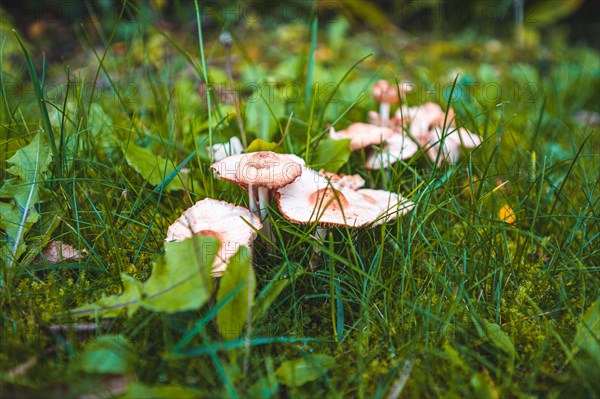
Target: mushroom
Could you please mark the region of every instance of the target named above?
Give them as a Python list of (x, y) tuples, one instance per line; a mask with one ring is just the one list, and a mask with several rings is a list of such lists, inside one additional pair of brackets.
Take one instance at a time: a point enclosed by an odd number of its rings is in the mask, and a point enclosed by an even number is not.
[(221, 276), (225, 270), (229, 259), (235, 255), (240, 245), (251, 246), (257, 235), (256, 231), (262, 228), (262, 222), (246, 208), (223, 201), (207, 198), (198, 202), (193, 206), (189, 208), (168, 228), (166, 241), (180, 241), (190, 238), (195, 234), (214, 237), (219, 240), (219, 248), (213, 264), (211, 274), (216, 277)]
[(389, 222), (406, 213), (413, 209), (415, 204), (407, 199), (398, 194), (384, 190), (368, 189), (361, 189), (356, 191), (363, 196), (366, 201), (379, 207), (381, 212), (378, 218), (373, 224), (374, 226)]
[(326, 228), (337, 226), (361, 227), (374, 221), (380, 213), (379, 207), (366, 201), (363, 196), (348, 188), (340, 187), (315, 171), (304, 167), (302, 174), (295, 182), (277, 190), (277, 198), (278, 206), (283, 216), (294, 223), (306, 224), (315, 222)]
[[(269, 190), (275, 190), (291, 183), (302, 173), (302, 168), (305, 163), (302, 159), (292, 154), (279, 154), (268, 151), (261, 151), (259, 152), (230, 156), (212, 164), (211, 168), (216, 172), (219, 177), (249, 189), (251, 198), (254, 202), (258, 197), (260, 212), (262, 220), (266, 219), (269, 196)], [(255, 195), (253, 190), (249, 187), (256, 188), (258, 195)]]
[(211, 147), (206, 147), (207, 151), (211, 151), (212, 149), (213, 160), (216, 161), (222, 160), (228, 156), (242, 153), (243, 149), (244, 149), (241, 142), (237, 136), (233, 136), (227, 143), (223, 143), (215, 144)]
[[(468, 148), (476, 148), (482, 141), (481, 137), (468, 131), (469, 130), (463, 128), (455, 129), (444, 135), (442, 135), (441, 128), (435, 127), (430, 130), (430, 137), (428, 143), (430, 145), (426, 152), (432, 161), (438, 161), (438, 165), (445, 161), (452, 163), (456, 163), (459, 159), (461, 146)], [(440, 147), (442, 152), (440, 157)]]
[[(403, 126), (410, 125), (409, 132), (418, 143), (423, 145), (429, 141), (431, 128), (435, 126), (442, 126), (446, 114), (438, 104), (431, 102), (427, 102), (420, 106), (410, 107), (403, 106), (398, 109), (395, 114), (395, 117), (400, 120)], [(450, 121), (452, 119), (449, 118), (446, 120)]]
[[(455, 127), (455, 112), (449, 107), (447, 115), (439, 105), (431, 102), (428, 102), (418, 107), (402, 107), (397, 110), (395, 117), (401, 120), (403, 125), (410, 123), (410, 127), (409, 131), (412, 137), (420, 146), (424, 147), (426, 152), (430, 159), (438, 162), (438, 165), (445, 161), (453, 163), (457, 161), (460, 155), (460, 147), (473, 148), (480, 144), (483, 140), (480, 136), (470, 133), (467, 129)], [(446, 127), (446, 133), (442, 134), (442, 129)]]
[(397, 131), (401, 131), (402, 127), (402, 121), (396, 116), (384, 121), (378, 112), (371, 110), (368, 113), (368, 118), (369, 124), (388, 127), (392, 129)]
[(375, 101), (380, 103), (380, 110), (379, 112), (382, 125), (385, 125), (385, 122), (389, 119), (391, 104), (399, 103), (399, 88), (395, 85), (391, 85), (385, 80), (379, 80), (374, 86), (372, 90), (372, 94)]
[(337, 131), (331, 126), (329, 136), (333, 140), (350, 139), (350, 150), (355, 151), (370, 145), (379, 145), (387, 138), (394, 134), (394, 130), (387, 127), (368, 124), (366, 123), (358, 122), (350, 125), (345, 130)]
[(403, 133), (397, 133), (387, 138), (381, 150), (371, 153), (366, 161), (365, 167), (369, 169), (374, 170), (385, 168), (389, 168), (393, 164), (399, 160), (407, 159), (414, 155), (418, 151), (419, 147)]

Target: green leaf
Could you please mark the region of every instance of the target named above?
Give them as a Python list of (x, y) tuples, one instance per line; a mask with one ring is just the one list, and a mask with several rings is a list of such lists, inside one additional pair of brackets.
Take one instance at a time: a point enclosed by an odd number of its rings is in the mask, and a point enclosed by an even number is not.
[(573, 344), (574, 351), (584, 350), (599, 366), (600, 364), (600, 299), (597, 299), (586, 311), (578, 325)]
[(278, 143), (268, 142), (259, 138), (257, 138), (251, 142), (246, 150), (247, 153), (262, 151), (273, 151), (278, 147)]
[(16, 177), (5, 181), (4, 185), (0, 189), (0, 198), (13, 200), (12, 203), (0, 202), (0, 227), (6, 234), (5, 244), (0, 248), (0, 253), (4, 259), (17, 259), (26, 249), (23, 238), (31, 227), (40, 218), (35, 205), (41, 202), (43, 198), (47, 196), (47, 191), (43, 190), (42, 185), (50, 173), (49, 168), (52, 158), (49, 144), (46, 136), (38, 132), (28, 145), (16, 151), (14, 155), (6, 161), (11, 167), (6, 170)]
[(498, 324), (492, 323), (486, 320), (482, 320), (484, 336), (490, 340), (493, 345), (515, 358), (517, 354), (512, 342), (506, 333), (502, 331), (501, 327)]
[(277, 392), (279, 385), (277, 381), (272, 381), (267, 377), (265, 376), (258, 379), (248, 390), (248, 397), (264, 399), (268, 399), (274, 396)]
[[(11, 203), (0, 202), (0, 229), (4, 230), (8, 237), (15, 237), (16, 235), (22, 219), (22, 212), (17, 204)], [(34, 209), (30, 209), (30, 210), (25, 221), (25, 228), (28, 229), (39, 219), (39, 213)]]
[[(130, 167), (131, 167), (152, 185), (157, 186), (176, 168), (173, 163), (158, 155), (150, 149), (137, 146), (133, 143), (129, 143), (125, 153), (125, 157)], [(168, 191), (184, 189), (184, 187), (180, 178), (175, 178), (167, 185), (166, 190)]]
[(142, 306), (151, 310), (169, 313), (198, 309), (207, 301), (211, 294), (212, 288), (212, 281), (210, 274), (213, 262), (219, 247), (219, 241), (215, 238), (196, 235), (191, 238), (180, 242), (165, 242), (165, 257), (155, 263), (151, 276), (142, 287), (143, 297)]
[(219, 247), (217, 238), (195, 235), (191, 238), (180, 242), (165, 242), (165, 254), (154, 263), (151, 276), (144, 284), (126, 275), (121, 275), (124, 291), (121, 295), (109, 296), (91, 304), (76, 308), (71, 311), (72, 316), (85, 316), (94, 317), (98, 315), (105, 317), (116, 317), (126, 308), (130, 317), (140, 305), (154, 311), (170, 313), (196, 309), (203, 305), (211, 295), (212, 287), (212, 281), (210, 274), (213, 262)]
[(134, 373), (137, 358), (129, 342), (123, 336), (119, 335), (112, 336), (108, 335), (106, 336), (101, 336), (87, 346), (83, 352), (78, 356), (74, 362), (73, 367), (78, 370), (88, 373), (105, 374), (119, 374)]
[(334, 366), (335, 362), (334, 358), (327, 355), (319, 354), (306, 356), (298, 359), (283, 362), (280, 367), (276, 370), (276, 376), (279, 382), (292, 387), (298, 387), (308, 382), (316, 380), (325, 374), (328, 370)]
[(49, 172), (49, 166), (52, 160), (50, 149), (46, 136), (38, 133), (28, 145), (20, 149), (9, 159), (6, 162), (12, 165), (7, 171), (18, 178), (7, 180), (0, 190), (0, 198), (14, 198), (21, 207), (30, 207), (40, 202), (40, 187), (48, 176)]
[(339, 140), (323, 139), (319, 143), (315, 151), (312, 153), (311, 164), (313, 168), (318, 170), (322, 168), (331, 172), (337, 172), (349, 159), (351, 152), (349, 146), (350, 139)]
[(124, 395), (119, 398), (124, 399), (154, 398), (169, 399), (196, 399), (202, 397), (202, 392), (184, 387), (174, 385), (152, 386), (139, 383), (132, 383), (128, 388)]
[(472, 387), (475, 392), (475, 397), (483, 399), (496, 399), (499, 397), (498, 393), (491, 380), (487, 377), (481, 373), (477, 373), (472, 376), (470, 382)]
[(11, 174), (18, 176), (22, 181), (34, 183), (41, 177), (46, 177), (49, 171), (49, 166), (52, 160), (52, 156), (48, 142), (47, 137), (38, 132), (28, 145), (18, 150), (7, 162), (12, 165), (8, 170)]
[(255, 278), (250, 262), (250, 249), (242, 245), (228, 264), (221, 280), (217, 298), (218, 303), (226, 301), (217, 314), (217, 326), (222, 337), (231, 340), (238, 338), (242, 333), (247, 322), (248, 314), (248, 307), (253, 304), (248, 302), (253, 300), (256, 283)]
[(128, 275), (122, 274), (121, 279), (124, 289), (123, 293), (119, 295), (115, 295), (103, 298), (92, 304), (85, 305), (74, 309), (70, 312), (74, 316), (84, 316), (95, 317), (96, 315), (108, 318), (119, 316), (125, 308), (129, 317), (139, 308), (141, 295), (141, 283)]

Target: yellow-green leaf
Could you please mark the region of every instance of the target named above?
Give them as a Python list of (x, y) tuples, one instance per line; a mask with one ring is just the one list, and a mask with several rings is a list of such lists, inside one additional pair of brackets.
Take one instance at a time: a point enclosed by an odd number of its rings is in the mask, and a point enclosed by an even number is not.
[(247, 322), (248, 314), (248, 308), (254, 298), (255, 282), (255, 277), (250, 264), (250, 250), (246, 247), (242, 246), (228, 264), (221, 280), (217, 298), (218, 304), (223, 303), (222, 307), (217, 314), (217, 326), (221, 335), (227, 340), (231, 340), (235, 339), (241, 335)]
[(311, 158), (311, 164), (313, 168), (318, 170), (322, 168), (330, 172), (337, 172), (348, 160), (351, 153), (349, 145), (350, 140), (346, 139), (341, 140), (323, 139), (319, 143)]
[(213, 262), (220, 244), (216, 238), (196, 235), (191, 238), (180, 242), (165, 242), (165, 256), (154, 264), (151, 276), (142, 287), (143, 298), (142, 306), (151, 310), (169, 313), (198, 309), (207, 301), (211, 294), (212, 288), (212, 281), (210, 274)]
[(600, 367), (600, 299), (597, 299), (587, 310), (583, 316), (578, 326), (574, 340), (574, 351), (584, 350)]
[(513, 344), (511, 340), (501, 328), (498, 324), (492, 323), (484, 319), (482, 322), (485, 335), (490, 341), (493, 345), (502, 350), (508, 354), (513, 358), (516, 357), (516, 351)]
[(279, 382), (289, 386), (297, 387), (303, 385), (308, 382), (316, 380), (325, 374), (328, 370), (334, 366), (335, 362), (334, 358), (330, 356), (321, 354), (314, 355), (310, 355), (297, 359), (283, 362), (280, 367), (276, 370), (276, 376)]
[(274, 150), (278, 147), (278, 143), (268, 142), (259, 138), (257, 138), (251, 142), (246, 150), (247, 153), (262, 151), (276, 151)]
[(101, 336), (89, 344), (85, 349), (75, 360), (72, 367), (87, 373), (102, 374), (124, 374), (134, 372), (137, 359), (129, 342), (121, 335), (113, 336)]
[[(157, 186), (176, 169), (171, 161), (168, 161), (151, 150), (147, 148), (140, 147), (130, 142), (125, 153), (125, 157), (130, 167), (132, 168), (152, 185)], [(166, 191), (176, 190), (180, 190), (184, 188), (180, 175), (175, 177), (166, 187)], [(187, 180), (187, 177), (183, 177)]]
[(139, 308), (141, 295), (141, 283), (128, 275), (122, 274), (121, 279), (124, 289), (122, 294), (118, 295), (114, 295), (103, 298), (92, 304), (85, 305), (74, 309), (70, 312), (74, 316), (87, 316), (93, 318), (97, 315), (107, 318), (117, 317), (121, 314), (123, 310), (126, 310), (129, 317)]

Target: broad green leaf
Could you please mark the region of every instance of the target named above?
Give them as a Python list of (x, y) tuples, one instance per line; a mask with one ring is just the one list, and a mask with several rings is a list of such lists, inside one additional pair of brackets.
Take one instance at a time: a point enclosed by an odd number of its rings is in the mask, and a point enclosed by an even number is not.
[(574, 340), (573, 346), (575, 351), (584, 350), (600, 367), (600, 299), (597, 299), (586, 311), (578, 326)]
[(107, 114), (99, 103), (94, 102), (90, 106), (87, 116), (86, 125), (89, 130), (94, 141), (96, 151), (102, 152), (107, 156), (112, 157), (114, 152), (118, 147), (120, 143), (110, 115)]
[(91, 342), (79, 356), (75, 360), (73, 366), (76, 369), (87, 373), (104, 374), (120, 374), (133, 373), (135, 369), (137, 358), (129, 342), (123, 336), (119, 335), (111, 336), (99, 336), (95, 341)]
[(19, 177), (22, 181), (31, 182), (36, 182), (39, 177), (46, 177), (49, 171), (49, 166), (52, 160), (52, 156), (47, 137), (41, 133), (37, 133), (28, 145), (18, 150), (7, 162), (12, 165), (8, 170), (8, 172)]
[(259, 138), (257, 138), (251, 142), (246, 150), (247, 153), (262, 151), (276, 151), (274, 150), (278, 147), (278, 143), (268, 142)]
[(103, 298), (92, 304), (85, 305), (74, 309), (70, 312), (74, 316), (84, 316), (95, 317), (96, 315), (108, 318), (119, 316), (125, 308), (129, 317), (139, 308), (141, 296), (141, 283), (128, 275), (122, 274), (121, 279), (124, 289), (123, 293), (119, 295), (114, 295)]
[(77, 308), (71, 311), (72, 316), (85, 316), (94, 317), (98, 315), (105, 317), (117, 317), (123, 309), (127, 309), (129, 317), (140, 306), (159, 312), (173, 313), (188, 310), (197, 309), (205, 303), (211, 294), (212, 288), (212, 281), (210, 274), (215, 255), (219, 247), (218, 240), (214, 238), (195, 235), (190, 239), (179, 242), (165, 242), (165, 254), (154, 263), (152, 274), (144, 284), (126, 275), (121, 276), (125, 291), (120, 295), (115, 295), (104, 298), (94, 303)]
[(322, 168), (331, 172), (337, 172), (349, 159), (351, 152), (349, 146), (350, 140), (346, 139), (342, 140), (322, 139), (319, 143), (315, 151), (312, 153), (311, 164), (314, 169), (318, 170)]
[(264, 376), (257, 380), (248, 390), (249, 397), (253, 398), (262, 399), (268, 399), (274, 396), (277, 392), (279, 384), (278, 384), (277, 380), (271, 382), (268, 377)]
[(43, 133), (37, 133), (30, 143), (16, 152), (6, 163), (11, 165), (6, 171), (17, 177), (5, 180), (4, 184), (0, 189), (0, 198), (10, 199), (12, 203), (0, 202), (0, 227), (4, 232), (3, 242), (0, 247), (0, 256), (6, 260), (18, 258), (26, 249), (24, 237), (32, 226), (40, 217), (34, 205), (42, 202), (43, 198), (48, 196), (47, 191), (43, 190), (42, 185), (50, 173), (49, 166), (52, 160), (52, 155), (48, 139)]
[(487, 377), (481, 373), (475, 373), (471, 378), (470, 383), (472, 387), (475, 392), (475, 397), (483, 399), (497, 399), (499, 396), (497, 391), (489, 377)]
[(165, 242), (165, 256), (154, 264), (151, 276), (142, 287), (143, 297), (142, 306), (154, 311), (172, 313), (197, 309), (203, 305), (211, 295), (212, 287), (212, 281), (210, 274), (214, 258), (219, 248), (219, 241), (215, 238), (196, 235), (191, 238), (180, 242)]
[(161, 385), (151, 386), (139, 383), (132, 383), (128, 388), (124, 395), (119, 398), (124, 399), (154, 398), (169, 399), (196, 399), (202, 397), (202, 392), (181, 386), (171, 385)]
[[(22, 239), (13, 254), (13, 250), (22, 220), (23, 216), (17, 205), (4, 202), (0, 202), (0, 230), (3, 230), (6, 236), (0, 234), (0, 259), (8, 260), (13, 258), (15, 259), (19, 258), (25, 251), (25, 245)], [(25, 221), (24, 231), (29, 230), (40, 217), (35, 208), (31, 208)]]
[(468, 368), (464, 360), (459, 353), (450, 343), (446, 342), (443, 346), (445, 352), (448, 359), (455, 368), (459, 369), (464, 372), (468, 372)]
[(6, 163), (13, 165), (6, 171), (18, 177), (8, 180), (0, 189), (0, 198), (14, 198), (20, 207), (26, 207), (30, 208), (34, 205), (40, 202), (40, 190), (41, 186), (49, 174), (49, 166), (52, 160), (52, 155), (47, 137), (41, 133), (37, 133), (28, 145), (18, 150)]
[(316, 380), (322, 376), (331, 368), (335, 365), (335, 359), (327, 355), (319, 354), (310, 355), (297, 359), (283, 362), (280, 367), (276, 370), (276, 375), (279, 382), (289, 386), (298, 387), (308, 382)]
[[(140, 147), (132, 143), (129, 143), (126, 150), (125, 155), (127, 161), (130, 166), (153, 186), (157, 186), (177, 167), (151, 150), (147, 148)], [(180, 178), (176, 177), (166, 187), (166, 191), (176, 190), (180, 190), (184, 188)]]
[(228, 264), (221, 280), (217, 298), (218, 303), (226, 301), (217, 314), (217, 326), (222, 337), (228, 340), (232, 340), (238, 338), (242, 333), (247, 322), (248, 314), (249, 300), (253, 300), (256, 283), (254, 274), (250, 264), (250, 249), (242, 245)]
[(517, 354), (512, 342), (506, 333), (502, 331), (501, 327), (498, 324), (492, 323), (486, 320), (482, 320), (483, 327), (483, 331), (486, 337), (490, 340), (493, 345), (515, 358)]

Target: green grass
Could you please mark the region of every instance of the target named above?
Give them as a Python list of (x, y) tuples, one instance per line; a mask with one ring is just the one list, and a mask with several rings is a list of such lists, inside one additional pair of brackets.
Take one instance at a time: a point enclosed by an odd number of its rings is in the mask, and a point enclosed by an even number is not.
[[(314, 227), (291, 224), (273, 207), (268, 214), (274, 230), (275, 248), (271, 253), (264, 238), (257, 239), (253, 253), (257, 288), (250, 342), (249, 372), (244, 376), (245, 340), (222, 340), (213, 320), (220, 306), (215, 298), (198, 310), (167, 315), (143, 309), (111, 319), (71, 319), (65, 311), (122, 291), (122, 272), (142, 281), (150, 276), (151, 264), (162, 252), (166, 229), (187, 207), (208, 196), (247, 206), (247, 196), (239, 187), (213, 178), (206, 146), (240, 134), (232, 104), (222, 104), (218, 91), (202, 99), (197, 88), (203, 80), (226, 83), (224, 50), (217, 40), (219, 32), (200, 31), (198, 38), (157, 28), (149, 17), (143, 36), (125, 40), (128, 51), (118, 53), (119, 25), (104, 33), (106, 51), (93, 50), (91, 33), (81, 33), (90, 65), (67, 77), (62, 66), (42, 68), (28, 52), (10, 54), (29, 68), (3, 70), (0, 141), (2, 165), (39, 132), (47, 138), (54, 157), (52, 172), (39, 183), (43, 198), (36, 208), (41, 218), (26, 230), (24, 252), (13, 262), (3, 258), (0, 298), (0, 392), (8, 397), (34, 395), (60, 396), (63, 388), (72, 396), (91, 390), (106, 389), (116, 374), (146, 386), (193, 390), (198, 397), (254, 397), (263, 383), (274, 397), (383, 397), (401, 390), (401, 397), (590, 397), (598, 394), (598, 357), (585, 348), (597, 348), (598, 325), (589, 325), (596, 337), (576, 338), (594, 318), (583, 314), (598, 300), (600, 287), (599, 202), (600, 161), (598, 127), (579, 123), (573, 117), (579, 109), (598, 112), (600, 77), (597, 52), (583, 47), (568, 48), (561, 42), (544, 43), (523, 53), (504, 43), (499, 53), (484, 50), (492, 38), (463, 36), (434, 42), (425, 37), (397, 52), (378, 46), (378, 32), (351, 32), (340, 25), (292, 24), (234, 33), (234, 80), (239, 84), (260, 84), (262, 94), (239, 102), (249, 140), (260, 137), (280, 144), (279, 152), (292, 152), (314, 163), (330, 122), (339, 128), (367, 118), (367, 110), (376, 109), (368, 91), (378, 78), (414, 81), (423, 92), (407, 96), (411, 105), (434, 99), (426, 91), (440, 85), (437, 102), (446, 108), (441, 87), (453, 87), (454, 107), (462, 125), (485, 137), (485, 143), (454, 165), (435, 167), (423, 153), (380, 173), (363, 168), (365, 153), (355, 152), (339, 171), (360, 174), (370, 187), (383, 188), (406, 195), (417, 204), (412, 212), (388, 225), (357, 230), (334, 229), (322, 243), (313, 239)], [(317, 354), (330, 355), (336, 362), (315, 380), (294, 388), (277, 382), (277, 371), (284, 362)], [(101, 335), (121, 335), (128, 342), (110, 374), (90, 371), (89, 343)], [(88, 252), (82, 261), (53, 264), (34, 261), (43, 246), (56, 238)], [(57, 332), (50, 326), (72, 322), (96, 324), (95, 332)], [(132, 165), (131, 151), (151, 149), (150, 166)], [(70, 83), (56, 99), (43, 90), (53, 80)], [(503, 223), (497, 212), (507, 203), (515, 212), (516, 223)], [(541, 75), (536, 66), (544, 56), (550, 67)], [(470, 99), (463, 89), (473, 82), (479, 83)], [(32, 367), (15, 376), (15, 370), (35, 358)], [(7, 82), (21, 84), (22, 92), (7, 91)], [(91, 99), (84, 83), (94, 84), (97, 96)], [(14, 50), (16, 36), (5, 38)], [(495, 84), (502, 88), (498, 96), (491, 94)], [(291, 86), (302, 92), (292, 99)], [(3, 183), (13, 176), (3, 172)]]

